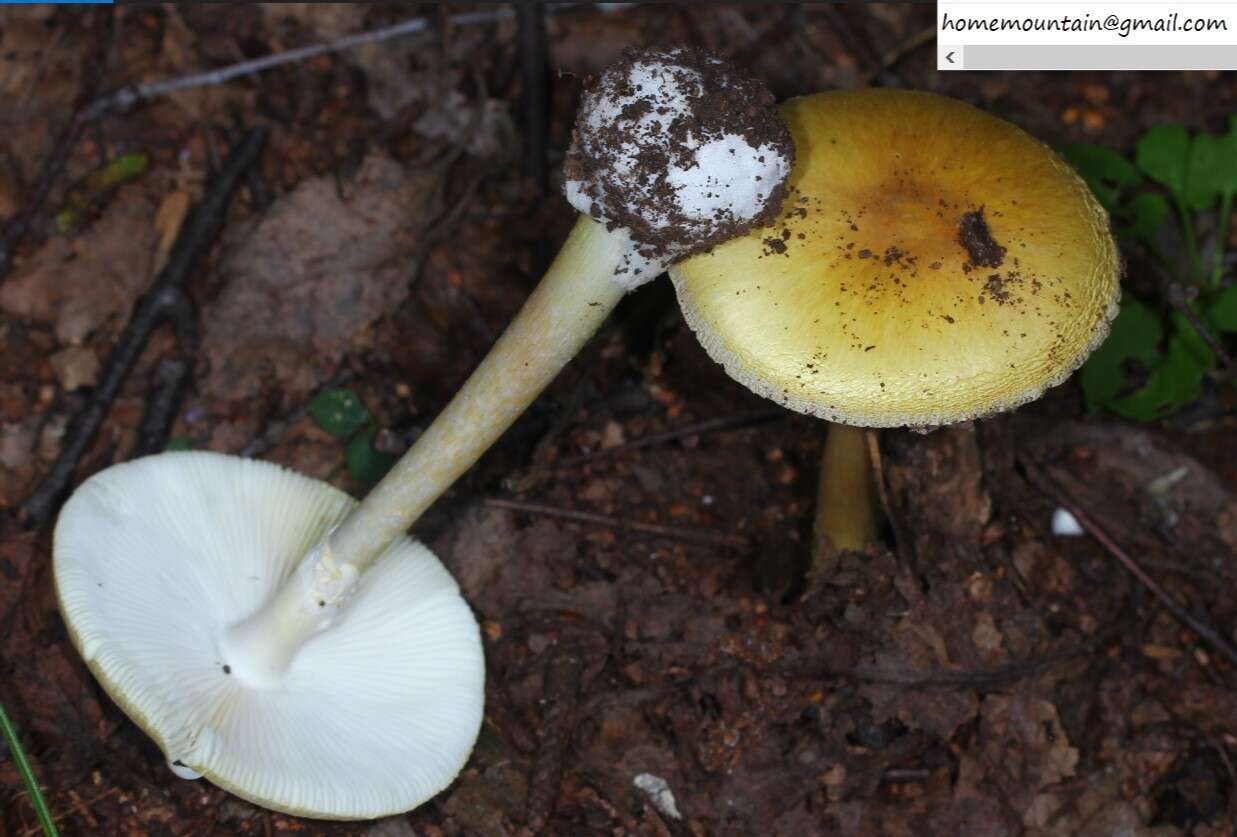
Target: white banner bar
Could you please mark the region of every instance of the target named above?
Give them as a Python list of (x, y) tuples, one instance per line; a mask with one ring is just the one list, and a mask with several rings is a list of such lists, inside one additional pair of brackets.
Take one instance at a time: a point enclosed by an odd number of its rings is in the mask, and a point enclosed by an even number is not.
[[(1165, 2), (1161, 0), (1114, 0), (1110, 2), (1028, 2), (1024, 0), (938, 0), (938, 69), (1233, 69), (1237, 48), (1237, 0), (1222, 2)], [(1017, 49), (1017, 55), (1004, 58), (992, 51), (968, 52), (971, 48), (982, 46), (998, 50)], [(1035, 50), (1029, 47), (1069, 48)]]

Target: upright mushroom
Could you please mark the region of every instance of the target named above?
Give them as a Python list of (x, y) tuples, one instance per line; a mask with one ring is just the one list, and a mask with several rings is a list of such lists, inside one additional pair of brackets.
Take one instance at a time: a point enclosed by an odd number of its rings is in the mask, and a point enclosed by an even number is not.
[(824, 536), (851, 547), (872, 524), (863, 435), (847, 427), (928, 427), (958, 422), (1017, 407), (1064, 380), (1105, 336), (1119, 299), (1118, 258), (1106, 215), (1079, 177), (1048, 147), (1012, 125), (956, 100), (922, 92), (865, 90), (822, 93), (789, 101), (781, 108), (795, 141), (796, 162), (784, 211), (769, 231), (753, 233), (676, 264), (670, 271), (685, 316), (711, 356), (749, 389), (795, 410), (834, 421), (824, 463), (824, 500), (847, 494), (850, 502), (818, 517)]
[(587, 341), (626, 291), (656, 277), (669, 263), (748, 231), (778, 214), (793, 156), (790, 138), (766, 89), (700, 49), (629, 51), (586, 93), (567, 165), (569, 199), (584, 213), (537, 289), (480, 366), (412, 448), (359, 505), (331, 487), (268, 464), (211, 454), (165, 454), (107, 468), (82, 485), (66, 505), (56, 527), (54, 553), (57, 592), (71, 638), (106, 690), (160, 746), (180, 776), (201, 774), (239, 795), (277, 810), (326, 818), (370, 818), (413, 808), (448, 784), (466, 761), (481, 721), (484, 669), (477, 626), (451, 578), (428, 550), (405, 537), (408, 528), (507, 428)]

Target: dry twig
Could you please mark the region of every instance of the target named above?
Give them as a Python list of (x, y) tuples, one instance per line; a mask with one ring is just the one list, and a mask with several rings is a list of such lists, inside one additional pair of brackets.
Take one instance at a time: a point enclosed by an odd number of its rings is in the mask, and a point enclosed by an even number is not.
[(534, 760), (530, 778), (526, 812), (527, 824), (536, 832), (540, 832), (553, 814), (562, 780), (564, 760), (574, 729), (575, 708), (580, 691), (583, 663), (578, 650), (569, 647), (557, 650), (548, 665), (545, 677), (543, 693), (544, 710), (541, 723), (541, 740)]
[(1005, 684), (1037, 675), (1076, 658), (1088, 655), (1103, 647), (1119, 636), (1126, 626), (1118, 623), (1100, 631), (1075, 646), (1047, 654), (1030, 660), (989, 668), (923, 670), (922, 669), (863, 666), (841, 669), (820, 668), (809, 664), (794, 668), (774, 668), (769, 671), (785, 676), (814, 678), (835, 677), (860, 681), (924, 688), (965, 688), (980, 689)]
[[(124, 111), (138, 104), (172, 92), (196, 87), (222, 84), (237, 78), (257, 74), (276, 67), (356, 47), (423, 32), (432, 24), (429, 17), (419, 17), (387, 27), (346, 36), (333, 41), (288, 50), (201, 73), (144, 83), (119, 89), (94, 101), (82, 115), (88, 120), (115, 111)], [(514, 14), (509, 8), (490, 11), (463, 13), (446, 17), (446, 23), (452, 25), (495, 22), (510, 18)]]
[(548, 505), (496, 498), (488, 498), (483, 501), (486, 506), (533, 515), (550, 517), (582, 523), (598, 525), (609, 528), (638, 532), (660, 537), (708, 546), (723, 547), (745, 552), (751, 548), (751, 542), (745, 537), (708, 531), (626, 520), (606, 515), (563, 508)]
[(524, 174), (535, 184), (539, 195), (545, 192), (548, 180), (547, 137), (549, 122), (549, 110), (548, 106), (549, 80), (545, 21), (546, 7), (540, 3), (519, 3), (516, 7), (519, 30), (522, 85), (524, 113), (522, 158)]
[(619, 454), (651, 447), (686, 438), (762, 424), (786, 416), (787, 411), (780, 409), (747, 414), (719, 417), (653, 434), (608, 448), (603, 448), (584, 454), (565, 458), (547, 465), (546, 470), (554, 470), (572, 467)]

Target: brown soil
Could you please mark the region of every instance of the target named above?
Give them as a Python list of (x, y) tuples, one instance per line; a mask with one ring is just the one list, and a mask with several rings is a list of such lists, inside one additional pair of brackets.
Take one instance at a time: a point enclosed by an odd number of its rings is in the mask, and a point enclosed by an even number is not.
[(960, 215), (957, 226), (958, 230), (958, 241), (968, 254), (969, 259), (968, 268), (983, 267), (993, 268), (1001, 266), (1004, 262), (1006, 249), (993, 239), (984, 214), (984, 207)]

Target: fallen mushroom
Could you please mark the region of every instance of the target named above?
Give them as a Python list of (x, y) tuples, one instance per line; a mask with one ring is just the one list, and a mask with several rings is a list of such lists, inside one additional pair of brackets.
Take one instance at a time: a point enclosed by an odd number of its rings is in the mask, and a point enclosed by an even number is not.
[(584, 213), (547, 274), (491, 352), (425, 433), (359, 505), (330, 486), (264, 463), (205, 453), (168, 453), (110, 467), (83, 483), (62, 511), (55, 533), (54, 572), (61, 609), (74, 643), (108, 694), (157, 742), (179, 776), (202, 775), (238, 795), (275, 810), (324, 818), (372, 818), (413, 808), (449, 784), (467, 759), (481, 722), (484, 667), (477, 625), (448, 573), (428, 550), (405, 536), (410, 525), (495, 441), (587, 341), (626, 291), (656, 277), (671, 262), (745, 232), (778, 215), (792, 158), (791, 138), (766, 89), (700, 49), (630, 51), (602, 75), (583, 103), (567, 166), (569, 199)]
[[(446, 787), (465, 764), (480, 726), (484, 695), (484, 662), (476, 622), (450, 574), (425, 547), (401, 536), (363, 577), (354, 577), (345, 566), (302, 560), (357, 503), (340, 490), (269, 463), (204, 452), (176, 452), (147, 457), (108, 468), (89, 479), (72, 495), (59, 517), (54, 538), (54, 578), (69, 636), (111, 698), (161, 747), (177, 776), (207, 779), (257, 804), (294, 814), (335, 819), (370, 818), (409, 809)], [(257, 632), (245, 620), (282, 587), (305, 594)]]
[(839, 548), (857, 548), (874, 532), (870, 467), (863, 431), (848, 427), (932, 427), (976, 418), (1024, 404), (1065, 379), (1105, 337), (1119, 297), (1118, 258), (1106, 214), (1074, 172), (1050, 148), (1008, 123), (961, 102), (928, 93), (891, 90), (826, 92), (789, 101), (781, 109), (794, 137), (797, 158), (784, 211), (770, 231), (755, 232), (678, 263), (670, 270), (684, 315), (711, 356), (748, 388), (789, 408), (833, 421), (823, 464), (823, 497), (831, 506), (818, 515), (818, 533)]

